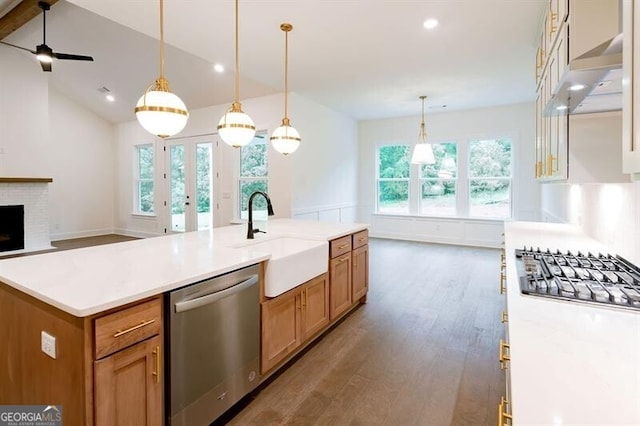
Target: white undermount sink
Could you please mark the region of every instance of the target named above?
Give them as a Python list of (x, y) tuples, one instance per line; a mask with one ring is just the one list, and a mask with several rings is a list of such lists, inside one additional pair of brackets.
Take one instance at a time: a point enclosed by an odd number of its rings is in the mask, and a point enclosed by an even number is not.
[(267, 261), (265, 271), (265, 297), (275, 297), (327, 271), (328, 267), (328, 242), (301, 239), (297, 238), (282, 237), (248, 244), (242, 247), (271, 254), (271, 258)]

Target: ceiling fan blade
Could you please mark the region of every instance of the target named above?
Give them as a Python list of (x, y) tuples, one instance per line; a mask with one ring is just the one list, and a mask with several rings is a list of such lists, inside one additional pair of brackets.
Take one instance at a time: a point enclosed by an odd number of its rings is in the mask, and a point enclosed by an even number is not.
[(0, 44), (3, 44), (12, 47), (27, 51), (33, 54), (36, 54), (36, 52), (30, 49), (26, 48), (16, 45), (2, 41), (0, 41)]
[(52, 70), (52, 64), (51, 62), (47, 62), (39, 61), (43, 71), (46, 72), (51, 72)]
[(80, 55), (61, 53), (53, 53), (53, 57), (58, 59), (61, 60), (67, 60), (86, 61), (94, 61), (93, 57), (90, 56)]

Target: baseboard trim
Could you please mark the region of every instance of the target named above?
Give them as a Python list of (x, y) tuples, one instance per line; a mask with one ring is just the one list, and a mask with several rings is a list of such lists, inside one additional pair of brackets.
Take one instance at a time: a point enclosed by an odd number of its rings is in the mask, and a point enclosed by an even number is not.
[(112, 228), (105, 228), (103, 229), (98, 229), (82, 231), (75, 232), (57, 233), (52, 233), (50, 236), (51, 241), (54, 241), (72, 239), (90, 237), (98, 236), (108, 234), (112, 234), (116, 231)]

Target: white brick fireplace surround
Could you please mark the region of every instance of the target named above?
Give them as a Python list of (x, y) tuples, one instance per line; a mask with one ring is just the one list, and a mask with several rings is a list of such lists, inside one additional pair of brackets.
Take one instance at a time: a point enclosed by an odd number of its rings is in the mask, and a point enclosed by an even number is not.
[(24, 205), (24, 249), (22, 250), (0, 252), (0, 256), (17, 253), (51, 249), (48, 198), (48, 187), (52, 179), (48, 178), (32, 178), (0, 177), (0, 205)]

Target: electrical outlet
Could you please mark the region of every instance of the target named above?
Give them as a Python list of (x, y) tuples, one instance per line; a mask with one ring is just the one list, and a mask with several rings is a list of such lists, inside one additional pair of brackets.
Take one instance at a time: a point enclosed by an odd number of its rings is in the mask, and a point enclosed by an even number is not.
[(56, 338), (43, 330), (41, 333), (41, 350), (46, 354), (52, 358), (56, 360)]

